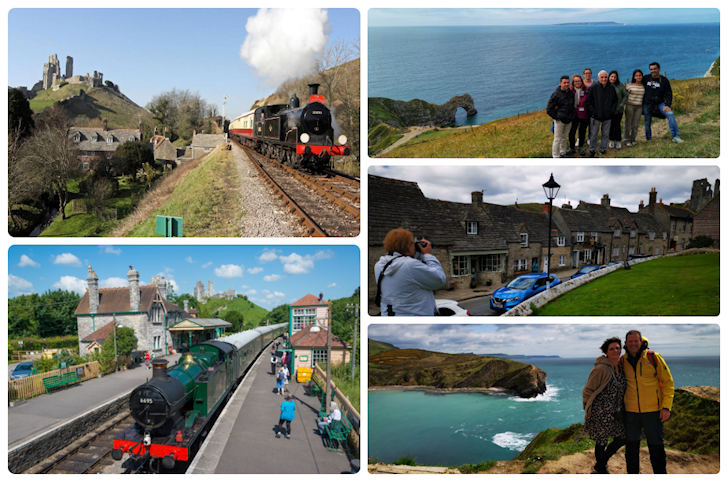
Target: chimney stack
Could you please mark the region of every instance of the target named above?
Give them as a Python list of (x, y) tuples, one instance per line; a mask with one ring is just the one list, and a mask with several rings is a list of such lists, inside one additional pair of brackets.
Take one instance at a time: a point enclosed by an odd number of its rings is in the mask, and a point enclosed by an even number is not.
[(129, 285), (129, 295), (130, 299), (129, 312), (138, 312), (140, 307), (140, 298), (139, 279), (139, 275), (138, 271), (134, 270), (132, 266), (129, 266), (129, 270), (127, 274)]
[(471, 191), (471, 196), (472, 204), (479, 207), (483, 204), (484, 191), (473, 191), (472, 193)]
[(608, 194), (604, 194), (601, 200), (601, 203), (602, 207), (609, 208), (610, 208), (611, 202), (611, 201)]
[(89, 299), (89, 313), (98, 313), (99, 303), (98, 278), (96, 274), (93, 270), (89, 264), (87, 279)]
[(644, 201), (642, 200), (640, 200), (639, 207), (638, 209), (640, 210), (644, 209)]
[(166, 279), (162, 276), (163, 277), (158, 277), (157, 282), (157, 286), (161, 296), (165, 301), (167, 298), (167, 283)]

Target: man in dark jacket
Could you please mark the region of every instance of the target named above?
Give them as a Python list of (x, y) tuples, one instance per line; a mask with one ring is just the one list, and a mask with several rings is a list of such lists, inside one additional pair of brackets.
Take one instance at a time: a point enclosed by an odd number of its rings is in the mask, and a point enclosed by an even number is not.
[(597, 143), (600, 127), (602, 132), (600, 154), (605, 154), (608, 141), (611, 119), (617, 108), (617, 94), (613, 85), (608, 82), (608, 76), (607, 71), (603, 70), (598, 73), (598, 83), (593, 85), (589, 90), (586, 101), (586, 106), (590, 116), (590, 140), (589, 145), (590, 153), (590, 157), (595, 157), (596, 153)]
[(568, 134), (570, 128), (570, 124), (576, 114), (574, 96), (570, 89), (569, 77), (565, 75), (561, 77), (559, 86), (551, 96), (547, 104), (547, 113), (554, 121), (553, 127), (554, 135), (554, 140), (552, 146), (552, 154), (553, 158), (566, 157)]
[(670, 131), (672, 135), (672, 141), (676, 143), (682, 143), (683, 141), (679, 136), (679, 132), (674, 113), (671, 108), (672, 100), (672, 91), (670, 83), (668, 79), (660, 74), (660, 63), (654, 62), (649, 65), (650, 75), (643, 78), (643, 83), (645, 87), (645, 92), (643, 104), (643, 110), (645, 121), (645, 135), (647, 140), (650, 140), (652, 136), (651, 127), (652, 116), (667, 118)]

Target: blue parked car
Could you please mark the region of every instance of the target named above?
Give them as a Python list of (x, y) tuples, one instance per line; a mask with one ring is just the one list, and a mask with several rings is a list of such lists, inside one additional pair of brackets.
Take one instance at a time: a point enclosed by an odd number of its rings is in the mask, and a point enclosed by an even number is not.
[(543, 291), (548, 287), (554, 287), (562, 282), (555, 274), (550, 274), (548, 278), (546, 273), (529, 273), (517, 276), (506, 285), (492, 293), (490, 300), (490, 308), (495, 311), (507, 311), (529, 298)]
[(30, 376), (33, 372), (33, 362), (21, 362), (14, 368), (10, 377), (11, 380), (21, 379)]
[(575, 273), (571, 276), (571, 279), (577, 278), (584, 275), (602, 268), (604, 266), (600, 265), (584, 265)]

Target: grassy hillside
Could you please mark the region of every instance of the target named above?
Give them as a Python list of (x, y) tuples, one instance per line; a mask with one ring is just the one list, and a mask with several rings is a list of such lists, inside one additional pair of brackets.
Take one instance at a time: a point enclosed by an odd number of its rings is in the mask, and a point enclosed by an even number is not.
[(198, 309), (201, 318), (213, 318), (215, 317), (225, 319), (226, 313), (232, 311), (238, 312), (243, 315), (245, 330), (259, 325), (266, 317), (268, 310), (255, 304), (239, 294), (231, 300), (213, 298), (204, 303), (200, 304)]
[(368, 350), (369, 356), (376, 355), (389, 350), (397, 349), (397, 347), (388, 343), (375, 340), (372, 339), (368, 339)]
[[(449, 354), (416, 349), (395, 349), (369, 356), (369, 386), (426, 386), (442, 389), (464, 389), (497, 387), (514, 390), (523, 396), (525, 391), (538, 391), (542, 393), (545, 389), (545, 373), (531, 365), (504, 359), (468, 354)], [(541, 375), (540, 379), (533, 376), (534, 370)]]
[[(60, 100), (73, 126), (95, 126), (102, 127), (104, 119), (108, 121), (108, 128), (138, 128), (141, 121), (148, 126), (154, 124), (150, 113), (130, 100), (122, 94), (108, 87), (101, 87), (89, 88), (85, 85), (73, 84), (68, 84), (55, 91), (49, 89), (39, 92), (30, 102), (30, 106), (34, 113), (38, 114), (54, 103)], [(82, 90), (85, 94), (81, 95)]]
[(241, 230), (239, 223), (243, 213), (239, 203), (229, 201), (237, 198), (237, 192), (240, 182), (231, 152), (218, 148), (210, 153), (196, 169), (188, 174), (169, 196), (165, 204), (143, 220), (127, 234), (131, 236), (156, 236), (156, 215), (183, 217), (183, 235), (188, 236), (240, 236)]
[[(549, 128), (551, 120), (544, 111), (540, 111), (497, 120), (483, 125), (429, 130), (387, 153), (384, 157), (405, 158), (478, 158), (551, 157), (552, 134)], [(720, 77), (693, 79), (671, 80), (674, 93), (673, 107), (676, 114), (681, 136), (686, 142), (679, 145), (672, 143), (666, 121), (657, 119), (653, 121), (653, 140), (649, 143), (644, 142), (644, 132), (642, 126), (638, 134), (638, 143), (635, 147), (608, 151), (604, 157), (718, 157), (720, 153)], [(403, 130), (381, 127), (381, 122), (386, 120), (387, 114), (375, 111), (380, 116), (370, 129), (370, 144), (377, 152), (394, 142)]]
[[(720, 403), (716, 400), (701, 397), (683, 389), (676, 389), (671, 419), (664, 424), (666, 447), (684, 452), (706, 455), (720, 453)], [(536, 473), (547, 460), (555, 460), (565, 455), (584, 451), (593, 447), (594, 443), (583, 431), (583, 424), (579, 423), (563, 429), (554, 428), (541, 431), (514, 460), (525, 461), (524, 473)]]
[(711, 253), (668, 257), (657, 259), (632, 266), (629, 270), (619, 270), (597, 279), (567, 293), (546, 305), (539, 311), (539, 315), (608, 315), (612, 316), (633, 315), (650, 315), (657, 316), (678, 315), (718, 315), (720, 308), (719, 253)]

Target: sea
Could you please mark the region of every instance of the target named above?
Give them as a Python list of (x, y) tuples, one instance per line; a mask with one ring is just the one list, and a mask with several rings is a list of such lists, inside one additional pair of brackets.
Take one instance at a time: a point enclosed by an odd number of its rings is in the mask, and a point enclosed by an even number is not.
[[(518, 455), (540, 431), (553, 427), (564, 428), (574, 423), (583, 422), (582, 390), (594, 363), (594, 359), (541, 358), (518, 360), (537, 365), (547, 373), (547, 389), (545, 393), (533, 399), (522, 399), (506, 393), (489, 394), (475, 393), (442, 393), (414, 390), (369, 390), (368, 395), (368, 416), (369, 459), (389, 463), (403, 457), (412, 457), (420, 465), (441, 465), (454, 466), (491, 460), (508, 460)], [(702, 385), (719, 386), (719, 357), (665, 357), (677, 387), (688, 385)]]
[(617, 70), (621, 81), (630, 81), (633, 70), (638, 68), (648, 74), (650, 62), (659, 61), (663, 72), (670, 79), (703, 77), (720, 52), (719, 23), (705, 24), (651, 25), (616, 25), (478, 26), (452, 27), (369, 27), (368, 96), (408, 101), (416, 98), (441, 105), (454, 96), (469, 93), (473, 98), (478, 115), (466, 119), (464, 109), (457, 109), (457, 124), (480, 124), (497, 119), (545, 109), (548, 98), (558, 85), (560, 76), (582, 73), (584, 68), (591, 67), (596, 81), (598, 70)]

